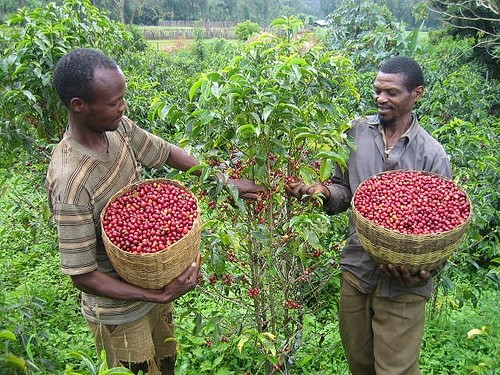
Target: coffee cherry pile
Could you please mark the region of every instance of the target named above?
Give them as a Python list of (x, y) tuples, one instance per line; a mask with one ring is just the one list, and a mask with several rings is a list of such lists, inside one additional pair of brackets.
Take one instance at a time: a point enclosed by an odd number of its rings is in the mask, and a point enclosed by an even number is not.
[(178, 241), (191, 230), (198, 215), (198, 208), (196, 200), (188, 191), (172, 183), (164, 182), (146, 182), (138, 185), (109, 204), (103, 218), (103, 228), (110, 241), (122, 250), (133, 253), (153, 253), (164, 249)]
[(470, 206), (465, 193), (456, 186), (452, 181), (442, 178), (437, 175), (418, 171), (396, 171), (380, 174), (372, 177), (363, 182), (357, 189), (354, 199), (354, 206), (361, 215), (370, 221), (385, 228), (407, 234), (432, 234), (451, 230), (466, 221), (470, 214)]

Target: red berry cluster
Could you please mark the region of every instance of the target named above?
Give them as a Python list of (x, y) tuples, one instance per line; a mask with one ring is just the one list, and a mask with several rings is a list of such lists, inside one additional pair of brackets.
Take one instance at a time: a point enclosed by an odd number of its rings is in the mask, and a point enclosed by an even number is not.
[(283, 367), (283, 363), (282, 362), (278, 362), (278, 363), (272, 365), (273, 372), (274, 371), (281, 371), (279, 370)]
[(302, 305), (295, 301), (290, 299), (287, 299), (285, 302), (285, 307), (288, 309), (302, 309)]
[(230, 286), (236, 282), (237, 281), (235, 277), (233, 275), (229, 274), (223, 274), (221, 280), (225, 285)]
[(397, 171), (378, 174), (365, 181), (358, 187), (354, 199), (354, 206), (361, 215), (372, 222), (383, 227), (406, 234), (430, 234), (448, 231), (463, 223), (470, 215), (470, 206), (465, 193), (456, 186), (453, 181), (442, 178), (437, 175), (419, 171)]
[(260, 293), (260, 289), (255, 287), (256, 288), (250, 288), (248, 291), (248, 296), (251, 298), (258, 296)]
[(198, 213), (198, 208), (196, 200), (188, 191), (172, 183), (164, 182), (147, 182), (138, 185), (115, 200), (108, 206), (103, 218), (103, 227), (106, 234), (113, 244), (125, 251), (135, 253), (151, 253), (163, 250), (183, 237), (191, 230)]

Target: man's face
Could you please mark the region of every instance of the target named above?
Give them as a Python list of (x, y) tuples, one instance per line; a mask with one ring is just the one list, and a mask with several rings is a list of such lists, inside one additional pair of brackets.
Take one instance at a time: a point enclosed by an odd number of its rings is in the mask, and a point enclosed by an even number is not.
[(423, 95), (423, 86), (420, 86), (409, 92), (405, 85), (405, 77), (401, 74), (391, 74), (379, 72), (374, 82), (374, 96), (378, 111), (380, 121), (383, 126), (394, 124), (408, 116), (414, 108), (415, 102)]
[(127, 108), (124, 98), (126, 90), (126, 85), (124, 76), (120, 69), (97, 68), (94, 74), (94, 81), (92, 85), (94, 103), (86, 103), (87, 107), (86, 114), (86, 122), (88, 127), (95, 131), (99, 132), (116, 130), (123, 115)]

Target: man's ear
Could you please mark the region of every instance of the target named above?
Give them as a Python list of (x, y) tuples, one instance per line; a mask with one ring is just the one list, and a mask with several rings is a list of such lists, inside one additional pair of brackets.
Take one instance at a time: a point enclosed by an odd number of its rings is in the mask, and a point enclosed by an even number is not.
[(70, 106), (69, 106), (71, 111), (76, 113), (80, 113), (84, 111), (87, 107), (87, 103), (85, 101), (78, 97), (74, 97), (76, 98), (72, 98), (70, 102)]
[(424, 86), (418, 86), (414, 89), (415, 97), (415, 102), (416, 102), (423, 96), (424, 90)]

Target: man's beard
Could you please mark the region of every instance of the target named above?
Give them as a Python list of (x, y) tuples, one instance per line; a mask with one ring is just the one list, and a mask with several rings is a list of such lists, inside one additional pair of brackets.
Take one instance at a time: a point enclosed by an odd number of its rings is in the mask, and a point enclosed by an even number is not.
[(379, 115), (379, 119), (380, 123), (383, 127), (389, 127), (395, 123), (396, 119), (395, 117), (383, 117)]

